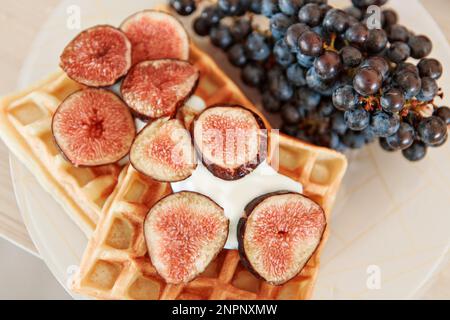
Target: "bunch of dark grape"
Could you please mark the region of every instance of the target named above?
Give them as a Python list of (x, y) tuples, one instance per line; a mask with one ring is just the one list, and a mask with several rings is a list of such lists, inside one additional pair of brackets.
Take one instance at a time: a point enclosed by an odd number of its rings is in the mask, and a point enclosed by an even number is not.
[[(342, 10), (331, 7), (326, 0), (219, 0), (204, 8), (193, 24), (194, 31), (201, 36), (209, 36), (212, 44), (225, 51), (230, 62), (241, 69), (241, 76), (245, 84), (260, 89), (263, 107), (267, 112), (280, 114), (283, 121), (281, 130), (287, 134), (317, 145), (329, 147), (341, 151), (360, 148), (378, 139), (382, 148), (388, 151), (401, 151), (407, 160), (416, 161), (423, 159), (429, 147), (440, 147), (447, 141), (450, 122), (450, 108), (435, 106), (434, 99), (442, 94), (437, 81), (442, 75), (442, 65), (438, 60), (428, 57), (432, 50), (432, 43), (427, 36), (417, 35), (398, 23), (397, 13), (390, 9), (383, 10), (380, 19), (381, 29), (369, 29), (370, 14), (367, 9), (371, 5), (383, 6), (388, 0), (352, 0), (352, 6)], [(180, 15), (187, 15), (195, 11), (196, 3), (192, 0), (171, 0), (171, 4)], [(269, 18), (269, 30), (260, 30), (251, 22), (257, 14)]]

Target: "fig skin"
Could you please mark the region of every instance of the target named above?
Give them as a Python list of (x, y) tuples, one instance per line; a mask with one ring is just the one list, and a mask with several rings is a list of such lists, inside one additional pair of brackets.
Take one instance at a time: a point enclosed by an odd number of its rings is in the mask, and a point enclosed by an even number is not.
[[(52, 117), (52, 123), (51, 125), (53, 140), (56, 146), (60, 152), (64, 159), (74, 166), (81, 168), (94, 167), (98, 167), (115, 163), (127, 156), (131, 148), (133, 142), (136, 135), (136, 130), (133, 119), (131, 113), (123, 100), (118, 96), (109, 90), (96, 88), (85, 88), (77, 91), (71, 94), (64, 99), (58, 107)], [(94, 164), (80, 163), (85, 161), (76, 161), (66, 154), (64, 148), (58, 140), (55, 128), (58, 120), (57, 119), (59, 111), (68, 102), (72, 99), (76, 99), (80, 95), (87, 92), (97, 92), (109, 95), (109, 96), (114, 98), (117, 102), (122, 104), (124, 108), (123, 113), (129, 115), (130, 127), (131, 131), (129, 133), (132, 137), (129, 144), (127, 148), (113, 159), (107, 161), (103, 161)]]
[[(247, 222), (252, 213), (257, 206), (265, 200), (271, 197), (281, 195), (295, 195), (299, 194), (294, 192), (288, 191), (279, 191), (266, 194), (256, 198), (249, 203), (247, 205), (244, 210), (244, 215), (239, 221), (237, 227), (238, 249), (240, 260), (243, 266), (258, 279), (266, 281), (255, 269), (252, 265), (245, 251), (244, 244), (244, 239), (246, 230)], [(321, 235), (317, 246), (313, 252), (312, 252), (299, 272), (292, 277), (282, 282), (267, 282), (270, 284), (276, 286), (281, 286), (295, 278), (299, 275), (308, 264), (311, 259), (317, 251), (322, 241), (324, 235), (327, 228), (327, 220), (324, 212), (321, 206), (314, 201), (310, 198), (305, 196), (306, 195), (300, 194), (304, 197), (317, 204), (318, 207), (322, 209), (322, 213), (324, 217), (325, 221)]]
[[(200, 196), (212, 202), (215, 206), (219, 208), (224, 212), (224, 209), (217, 204), (214, 200), (207, 196), (197, 192), (187, 191), (181, 191), (181, 192), (170, 194), (165, 196), (158, 201), (148, 212), (143, 225), (144, 237), (146, 240), (146, 245), (149, 253), (149, 257), (155, 267), (155, 258), (150, 249), (147, 243), (147, 233), (148, 231), (146, 227), (148, 218), (149, 219), (152, 209), (160, 203), (177, 194), (191, 194), (195, 195)], [(226, 235), (223, 240), (219, 245), (220, 248), (210, 260), (208, 264), (206, 264), (204, 269), (195, 274), (184, 281), (180, 282), (172, 281), (164, 278), (162, 274), (157, 269), (158, 274), (165, 279), (167, 283), (172, 284), (186, 284), (192, 281), (202, 273), (208, 267), (210, 263), (216, 259), (218, 255), (222, 252), (228, 238), (229, 230), (229, 219), (224, 215), (227, 222), (226, 226), (226, 230), (223, 231)]]
[[(204, 159), (206, 157), (201, 156), (203, 165), (215, 176), (223, 180), (230, 181), (235, 181), (240, 179), (251, 173), (255, 169), (267, 158), (268, 152), (269, 138), (267, 134), (262, 135), (259, 147), (259, 151), (255, 162), (255, 159), (236, 168), (232, 169), (225, 168)], [(195, 120), (191, 124), (190, 130), (194, 145), (198, 153), (202, 156), (202, 153), (198, 145), (195, 140), (194, 131), (195, 124), (204, 112), (216, 107), (224, 107), (239, 108), (249, 112), (253, 115), (258, 125), (260, 130), (268, 130), (262, 118), (255, 112), (242, 106), (235, 104), (215, 104), (207, 108), (195, 117)], [(264, 150), (264, 154), (261, 154), (261, 150)]]
[[(125, 34), (119, 29), (109, 25), (98, 25), (87, 29), (78, 34), (64, 49), (60, 57), (60, 66), (65, 72), (69, 78), (81, 84), (92, 87), (105, 87), (114, 85), (127, 74), (131, 67), (132, 52), (131, 43)], [(108, 66), (103, 65), (96, 71), (104, 73), (106, 68), (110, 69), (109, 79), (95, 79), (95, 76), (89, 77), (78, 73), (83, 72), (83, 66), (75, 66), (76, 63), (81, 64), (93, 63), (90, 60), (98, 59), (108, 57), (109, 59), (113, 58), (110, 51), (122, 49), (116, 47), (112, 49), (111, 44), (107, 44), (106, 52), (96, 52), (100, 56), (94, 57), (89, 57), (87, 61), (77, 61), (80, 56), (80, 50), (83, 51), (80, 47), (80, 42), (86, 41), (85, 37), (89, 37), (89, 33), (100, 32), (102, 31), (107, 32), (116, 33), (121, 36), (125, 46), (123, 56), (120, 58), (120, 54), (116, 52), (118, 58), (123, 59), (124, 66), (118, 70), (118, 61), (107, 61), (109, 62)], [(91, 72), (92, 67), (84, 67), (84, 72)], [(114, 73), (110, 71), (116, 69)], [(87, 50), (93, 48), (84, 48)], [(80, 70), (75, 70), (77, 68)]]
[[(176, 59), (188, 61), (189, 57), (189, 51), (190, 39), (188, 33), (181, 22), (175, 17), (169, 13), (157, 10), (144, 10), (133, 14), (124, 20), (119, 27), (128, 37), (133, 48), (132, 59), (132, 65), (148, 60), (169, 59)], [(139, 30), (130, 30), (133, 25), (139, 27), (144, 24), (138, 19), (149, 19), (154, 21), (161, 21), (161, 23), (169, 23), (173, 28), (177, 29), (175, 33), (179, 38), (173, 39), (174, 35), (170, 31), (167, 25), (158, 32), (156, 37), (161, 37), (156, 41), (152, 41), (155, 37), (153, 34), (144, 34), (147, 30), (143, 31)], [(166, 49), (174, 51), (172, 47), (175, 42), (180, 40), (178, 53), (173, 52), (161, 54)], [(157, 48), (149, 48), (145, 46), (150, 43), (157, 44)], [(141, 33), (135, 36), (135, 32)]]
[[(139, 165), (137, 165), (133, 158), (132, 153), (133, 147), (141, 135), (145, 134), (146, 129), (153, 125), (157, 122), (175, 121), (174, 119), (169, 120), (168, 118), (164, 119), (161, 119), (148, 123), (137, 135), (134, 140), (130, 150), (130, 162), (134, 169), (144, 175), (148, 176), (152, 179), (156, 181), (163, 182), (169, 182), (173, 183), (183, 181), (189, 178), (193, 173), (198, 166), (194, 148), (191, 144), (192, 150), (193, 164), (192, 169), (189, 175), (186, 175), (179, 179), (163, 179), (153, 176), (148, 175), (147, 173), (140, 169)], [(180, 120), (175, 120), (178, 121), (183, 129), (185, 129)], [(189, 131), (186, 132), (190, 135)], [(172, 169), (175, 170), (177, 169)]]
[[(179, 110), (192, 95), (193, 95), (197, 88), (200, 80), (200, 71), (193, 65), (188, 62), (183, 60), (171, 59), (161, 59), (159, 60), (153, 60), (143, 61), (133, 66), (125, 77), (121, 85), (120, 91), (123, 98), (132, 111), (133, 115), (138, 118), (144, 121), (150, 121), (165, 117), (174, 118)], [(138, 68), (145, 66), (152, 63), (158, 63), (156, 62), (167, 63), (171, 63), (169, 62), (188, 64), (196, 69), (196, 79), (191, 89), (183, 96), (178, 98), (178, 99), (174, 106), (173, 110), (159, 114), (155, 115), (149, 115), (137, 110), (132, 101), (127, 101), (127, 87), (132, 87), (133, 85), (129, 84), (131, 78)], [(134, 87), (137, 85), (135, 83)]]

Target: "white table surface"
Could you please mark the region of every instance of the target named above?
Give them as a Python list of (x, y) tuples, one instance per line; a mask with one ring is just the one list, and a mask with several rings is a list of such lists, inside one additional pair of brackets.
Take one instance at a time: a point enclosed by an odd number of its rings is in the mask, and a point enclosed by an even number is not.
[[(2, 183), (0, 185), (0, 236), (15, 244), (19, 243), (24, 251), (0, 238), (0, 299), (67, 299), (68, 295), (60, 286), (40, 259), (23, 223), (15, 201), (9, 170), (8, 150), (0, 141), (0, 175)], [(0, 94), (4, 94), (15, 90), (17, 79), (23, 60), (27, 56), (29, 47), (38, 30), (59, 0), (42, 0), (38, 1), (26, 0), (1, 0), (0, 25), (0, 34), (4, 44), (0, 48), (0, 69), (2, 73), (0, 80)], [(450, 299), (450, 265), (449, 263), (423, 291), (423, 298), (434, 299)], [(450, 0), (422, 0), (424, 5), (438, 22), (450, 41), (450, 21), (447, 16), (450, 9)]]

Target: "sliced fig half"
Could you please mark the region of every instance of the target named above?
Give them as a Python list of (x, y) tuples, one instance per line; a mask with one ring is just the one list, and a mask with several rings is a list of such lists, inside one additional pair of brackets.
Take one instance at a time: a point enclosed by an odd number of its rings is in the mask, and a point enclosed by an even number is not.
[(138, 134), (132, 146), (130, 153), (130, 160), (134, 168), (140, 172), (158, 181), (171, 182), (176, 182), (189, 178), (197, 166), (197, 162), (194, 149), (189, 131), (186, 130), (180, 120), (176, 119), (169, 120), (165, 119), (160, 119), (149, 124)]
[(317, 203), (298, 193), (281, 192), (270, 194), (257, 198), (245, 208), (246, 216), (239, 221), (238, 230), (239, 251), (243, 265), (257, 276), (274, 285), (282, 285), (300, 273), (320, 243), (326, 224), (326, 218), (323, 210)]
[(146, 10), (134, 14), (125, 20), (120, 27), (130, 40), (133, 48), (132, 58), (133, 64), (147, 60), (168, 59), (174, 59), (187, 60), (189, 56), (189, 38), (187, 32), (179, 21), (171, 15), (163, 12), (152, 10)]
[(70, 78), (82, 84), (93, 87), (100, 87), (112, 85), (125, 75), (131, 67), (132, 57), (131, 43), (122, 31), (111, 26), (106, 25), (102, 25), (87, 29), (75, 37), (65, 48), (60, 57), (60, 66)]
[(149, 212), (144, 223), (144, 230), (148, 251), (153, 264), (158, 272), (168, 283), (175, 284), (187, 283), (203, 272), (210, 263), (220, 252), (224, 247), (228, 234), (229, 221), (224, 214), (224, 210), (208, 197), (197, 193), (189, 192), (180, 192), (168, 196), (159, 201)]
[(52, 130), (57, 145), (65, 157), (75, 166), (96, 166), (114, 163), (128, 154), (136, 133), (135, 125), (130, 110), (118, 96), (108, 90), (89, 88), (75, 92), (65, 99), (57, 109), (53, 117)]
[(258, 115), (243, 107), (235, 105), (218, 105), (208, 108), (200, 114), (194, 122), (192, 128), (195, 145), (202, 157), (202, 161), (212, 174), (224, 180), (236, 180), (242, 178), (253, 171), (267, 156), (267, 135), (265, 126), (262, 120)]
[(134, 66), (122, 82), (121, 91), (124, 100), (137, 115), (143, 118), (157, 118), (169, 116), (173, 116), (176, 112), (192, 94), (195, 90), (199, 79), (199, 70), (194, 66), (188, 62), (180, 60), (166, 59), (141, 62)]

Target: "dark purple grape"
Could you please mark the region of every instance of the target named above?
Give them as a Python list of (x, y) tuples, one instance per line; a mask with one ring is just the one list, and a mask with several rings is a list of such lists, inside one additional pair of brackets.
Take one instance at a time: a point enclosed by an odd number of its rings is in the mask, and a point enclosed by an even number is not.
[(310, 68), (314, 65), (315, 57), (305, 55), (299, 52), (296, 56), (298, 64), (305, 68)]
[(243, 44), (239, 43), (236, 43), (228, 49), (227, 53), (228, 59), (230, 63), (237, 67), (243, 67), (247, 62), (247, 58), (245, 54), (245, 50)]
[(382, 83), (382, 77), (380, 73), (376, 70), (372, 68), (368, 67), (360, 68), (356, 73), (354, 77), (353, 84), (354, 89), (361, 95), (366, 97), (373, 95), (377, 93), (381, 87)]
[(323, 51), (323, 43), (322, 39), (319, 35), (312, 31), (305, 31), (299, 38), (298, 43), (299, 49), (301, 53), (308, 56), (312, 56), (316, 57), (321, 55)]
[(391, 43), (399, 41), (402, 42), (408, 42), (408, 41), (410, 34), (409, 30), (405, 27), (401, 25), (397, 24), (390, 26), (387, 31), (387, 35), (389, 40)]
[(427, 118), (423, 118), (418, 125), (417, 130), (419, 136), (422, 142), (430, 146), (434, 145), (441, 142), (443, 138), (447, 135), (447, 126), (445, 122), (440, 118), (436, 116), (432, 116)]
[(361, 68), (365, 67), (369, 67), (373, 69), (374, 69), (380, 73), (383, 79), (385, 79), (388, 77), (390, 69), (389, 63), (386, 60), (386, 59), (380, 56), (372, 56), (367, 59), (362, 63)]
[(379, 138), (379, 143), (382, 149), (388, 152), (391, 152), (398, 151), (392, 147), (387, 143), (386, 138)]
[(280, 39), (284, 37), (286, 33), (288, 28), (293, 24), (293, 19), (290, 17), (282, 13), (275, 13), (270, 19), (270, 28), (272, 35), (275, 39)]
[(223, 17), (221, 10), (219, 10), (217, 6), (211, 5), (212, 6), (205, 7), (200, 15), (201, 18), (205, 19), (205, 20), (210, 26), (214, 26), (218, 24), (221, 20)]
[(345, 134), (348, 129), (346, 122), (344, 118), (344, 113), (342, 112), (337, 112), (333, 114), (331, 118), (331, 126), (334, 131), (340, 135), (341, 135)]
[(247, 9), (245, 5), (244, 6), (244, 1), (238, 0), (218, 0), (217, 5), (218, 3), (218, 6), (225, 15), (230, 16), (238, 16), (244, 14)]
[(210, 33), (210, 39), (213, 45), (222, 49), (226, 49), (230, 47), (233, 43), (233, 38), (230, 31), (229, 27), (222, 24), (217, 25), (219, 26), (215, 26), (211, 28)]
[(262, 0), (261, 5), (261, 14), (269, 18), (280, 11), (278, 5), (278, 1), (276, 0)]
[(283, 72), (279, 74), (275, 72), (276, 73), (269, 73), (268, 77), (269, 89), (270, 91), (274, 96), (282, 101), (288, 101), (293, 96), (294, 92), (293, 86), (289, 82)]
[(272, 95), (269, 91), (265, 91), (262, 95), (262, 105), (265, 111), (266, 111), (270, 113), (276, 113), (280, 111), (281, 105), (280, 101)]
[(317, 110), (320, 116), (321, 115), (323, 117), (329, 117), (333, 114), (335, 109), (334, 108), (333, 102), (329, 99), (321, 99), (321, 102)]
[(381, 29), (373, 29), (369, 31), (369, 35), (366, 42), (365, 41), (365, 46), (368, 52), (371, 53), (378, 53), (382, 51), (386, 48), (388, 41), (388, 39), (385, 31)]
[(334, 90), (332, 98), (333, 103), (336, 108), (337, 109), (341, 111), (347, 111), (351, 109), (355, 108), (358, 102), (358, 94), (356, 93), (351, 85), (345, 85)]
[(332, 96), (333, 91), (334, 87), (334, 82), (332, 81), (326, 81), (320, 78), (316, 72), (314, 68), (310, 68), (307, 72), (306, 77), (307, 84), (310, 88), (319, 93), (323, 96)]
[(430, 58), (425, 58), (420, 61), (417, 67), (418, 67), (419, 71), (421, 77), (429, 77), (433, 79), (438, 80), (442, 75), (443, 69), (442, 65), (438, 60)]
[(336, 52), (332, 51), (325, 51), (325, 53), (319, 57), (314, 61), (314, 66), (315, 70), (321, 79), (326, 80), (330, 80), (336, 78), (339, 74), (342, 69), (342, 64), (340, 56)]
[(258, 87), (262, 85), (264, 81), (266, 76), (264, 68), (259, 64), (257, 63), (252, 62), (248, 64), (247, 64), (242, 71), (241, 76), (243, 82), (249, 86), (254, 87)]
[(407, 44), (403, 42), (398, 41), (391, 44), (391, 45), (387, 51), (387, 57), (393, 62), (397, 64), (406, 61), (409, 57), (411, 53), (410, 47)]
[(393, 25), (395, 25), (398, 21), (398, 15), (394, 10), (390, 9), (387, 9), (383, 11), (384, 23), (384, 28), (388, 28)]
[(230, 29), (230, 31), (232, 35), (235, 42), (239, 42), (245, 40), (246, 37), (251, 33), (252, 29), (251, 21), (249, 19), (242, 17), (244, 18), (237, 19), (233, 24)]
[(445, 122), (447, 126), (450, 125), (450, 108), (444, 106), (438, 108), (434, 111), (434, 115), (440, 118)]
[(426, 77), (421, 79), (421, 84), (422, 82), (420, 93), (417, 95), (417, 99), (424, 102), (428, 102), (433, 100), (436, 96), (438, 94), (439, 88), (438, 84), (437, 84), (436, 80), (433, 79), (429, 77)]
[(413, 36), (409, 38), (408, 45), (410, 46), (411, 50), (411, 56), (416, 59), (420, 59), (424, 58), (430, 54), (433, 46), (431, 41), (428, 37), (423, 35), (418, 35), (420, 36)]
[(261, 14), (262, 6), (262, 0), (251, 0), (249, 8), (250, 12), (257, 14)]
[(304, 3), (304, 0), (278, 0), (278, 5), (280, 9), (284, 14), (292, 16), (296, 14)]
[(370, 113), (366, 111), (363, 107), (359, 106), (345, 112), (344, 114), (344, 118), (346, 122), (348, 128), (355, 131), (361, 131), (365, 129), (369, 126), (370, 120)]
[(386, 138), (396, 133), (400, 126), (400, 117), (396, 114), (390, 114), (380, 111), (378, 111), (372, 115), (370, 126), (374, 134), (378, 137), (382, 137)]
[(175, 11), (180, 15), (184, 16), (188, 16), (192, 14), (196, 9), (196, 2), (193, 0), (170, 0), (170, 4)]
[(443, 146), (448, 140), (448, 134), (446, 135), (441, 139), (442, 140), (433, 145), (430, 147), (437, 148)]
[(346, 46), (341, 49), (340, 53), (343, 64), (345, 67), (352, 68), (359, 66), (362, 62), (363, 56), (360, 50), (354, 47), (350, 46)]
[(415, 131), (413, 127), (407, 123), (403, 122), (402, 122), (397, 132), (393, 135), (386, 138), (386, 141), (389, 146), (396, 150), (403, 150), (408, 148), (414, 143), (415, 135)]
[(284, 122), (285, 123), (289, 125), (295, 125), (299, 123), (302, 119), (301, 113), (298, 110), (298, 108), (291, 104), (287, 104), (282, 106), (281, 111), (281, 117)]
[(284, 39), (279, 39), (276, 43), (273, 49), (273, 54), (276, 62), (280, 65), (284, 67), (288, 67), (290, 65), (295, 62), (296, 59), (289, 49), (289, 48)]
[(321, 23), (322, 19), (322, 10), (318, 4), (312, 3), (308, 3), (302, 7), (298, 13), (298, 17), (299, 21), (306, 24), (311, 27), (313, 27), (317, 26)]
[(305, 72), (305, 71), (299, 64), (295, 63), (288, 67), (286, 71), (286, 75), (288, 79), (293, 85), (297, 86), (297, 87), (306, 85)]
[(397, 88), (393, 88), (383, 93), (383, 94), (380, 100), (381, 105), (384, 111), (391, 113), (397, 113), (403, 109), (405, 102), (404, 94), (403, 94), (402, 90), (401, 90)]
[(245, 45), (246, 53), (249, 58), (255, 61), (265, 61), (270, 55), (271, 51), (269, 45), (268, 45), (265, 37), (261, 34), (257, 32), (252, 32), (247, 38)]
[(353, 5), (358, 8), (363, 9), (364, 9), (372, 5), (376, 5), (378, 4), (377, 0), (352, 0)]
[(421, 81), (420, 77), (416, 74), (412, 72), (406, 71), (402, 71), (404, 72), (401, 72), (396, 75), (394, 80), (403, 91), (407, 100), (411, 99), (419, 94), (421, 89), (422, 84)]
[(412, 146), (402, 151), (404, 157), (408, 160), (414, 162), (419, 161), (425, 158), (427, 152), (427, 148), (426, 145), (419, 141), (415, 141)]
[(413, 64), (408, 62), (404, 62), (399, 64), (398, 64), (396, 69), (395, 70), (394, 74), (397, 75), (403, 72), (411, 72), (419, 76), (419, 71), (417, 67)]
[(349, 43), (354, 45), (361, 46), (367, 41), (369, 35), (369, 31), (367, 27), (363, 24), (359, 23), (348, 28), (346, 32), (345, 33), (345, 38)]
[(302, 23), (297, 23), (292, 25), (287, 29), (285, 37), (286, 42), (290, 48), (292, 52), (297, 52), (299, 51), (298, 42), (299, 39), (302, 34), (310, 29), (308, 26)]
[(211, 25), (210, 24), (205, 18), (201, 17), (197, 17), (194, 21), (193, 24), (193, 28), (196, 34), (200, 36), (205, 36), (209, 35), (211, 29)]
[(352, 149), (360, 149), (365, 146), (366, 142), (365, 135), (361, 132), (357, 132), (349, 130), (343, 135), (342, 140), (344, 144), (348, 147)]
[(338, 34), (345, 32), (349, 25), (348, 18), (347, 14), (343, 11), (338, 9), (330, 9), (326, 14), (323, 20), (323, 25), (326, 30), (330, 32), (334, 32)]
[(306, 110), (311, 111), (317, 108), (320, 103), (321, 99), (321, 95), (313, 90), (306, 86), (303, 86), (298, 88), (295, 93), (294, 100), (295, 104), (298, 108)]
[(363, 17), (363, 12), (359, 8), (352, 6), (345, 8), (344, 10), (346, 13), (355, 18), (358, 20), (361, 20)]

